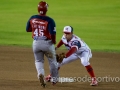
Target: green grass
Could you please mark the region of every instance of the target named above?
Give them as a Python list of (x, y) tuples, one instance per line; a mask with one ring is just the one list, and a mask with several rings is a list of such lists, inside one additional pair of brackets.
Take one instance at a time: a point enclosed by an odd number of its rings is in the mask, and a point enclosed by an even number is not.
[[(90, 46), (92, 50), (99, 51), (108, 51), (120, 52), (120, 4), (120, 0), (73, 0), (75, 1), (69, 0), (63, 0), (65, 1), (57, 0), (46, 0), (49, 4), (49, 10), (47, 14), (48, 15), (54, 19), (56, 23), (57, 33), (57, 42), (61, 39), (63, 27), (66, 25), (70, 25), (74, 27), (74, 33), (80, 37)], [(25, 30), (26, 26), (26, 23), (30, 16), (34, 14), (37, 14), (37, 5), (39, 1), (40, 0), (29, 0), (29, 2), (24, 0), (2, 0), (0, 3), (0, 45), (14, 45), (31, 47), (32, 42), (31, 33), (27, 33)]]

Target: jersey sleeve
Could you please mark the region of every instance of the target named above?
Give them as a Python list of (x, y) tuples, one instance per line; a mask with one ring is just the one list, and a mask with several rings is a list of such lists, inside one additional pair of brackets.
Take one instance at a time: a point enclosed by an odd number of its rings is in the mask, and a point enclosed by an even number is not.
[(51, 38), (52, 41), (55, 45), (56, 43), (56, 25), (53, 19), (51, 18), (48, 24), (48, 28)]
[(78, 51), (78, 49), (82, 46), (81, 45), (80, 41), (76, 40), (72, 42), (71, 47), (72, 49), (72, 47), (76, 47)]
[(48, 25), (48, 29), (51, 35), (56, 35), (56, 25), (54, 20), (52, 19), (51, 18)]
[(77, 51), (77, 48), (76, 47), (72, 47), (66, 54), (66, 59), (68, 57)]
[(70, 50), (66, 53), (66, 57), (68, 57), (77, 51), (81, 46), (80, 42), (78, 40), (74, 40), (71, 44), (71, 46)]
[(60, 40), (56, 47), (58, 48), (62, 46), (64, 44), (62, 40)]
[(32, 32), (32, 27), (31, 29), (30, 21), (32, 17), (28, 20), (26, 27), (26, 31), (28, 32)]

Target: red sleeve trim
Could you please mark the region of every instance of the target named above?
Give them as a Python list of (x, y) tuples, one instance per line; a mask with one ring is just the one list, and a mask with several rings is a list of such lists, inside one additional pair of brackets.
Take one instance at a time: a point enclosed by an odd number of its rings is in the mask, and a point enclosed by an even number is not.
[(72, 47), (66, 54), (66, 59), (68, 57), (77, 51), (77, 48), (76, 47)]
[(57, 45), (57, 49), (58, 48), (64, 44), (62, 40), (61, 39)]

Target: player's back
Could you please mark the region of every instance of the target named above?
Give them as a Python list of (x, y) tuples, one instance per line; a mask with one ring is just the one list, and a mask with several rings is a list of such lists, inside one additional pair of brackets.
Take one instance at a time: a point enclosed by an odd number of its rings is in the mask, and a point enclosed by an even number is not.
[(54, 20), (51, 18), (47, 16), (38, 15), (35, 15), (31, 16), (30, 20), (29, 18), (30, 25), (32, 29), (31, 31), (33, 32), (32, 37), (35, 38), (37, 37), (50, 39), (50, 31), (52, 31), (54, 29), (55, 25)]
[(30, 19), (39, 19), (44, 20), (48, 22), (54, 19), (50, 18), (52, 17), (47, 16), (37, 15), (33, 15), (33, 17), (32, 15)]

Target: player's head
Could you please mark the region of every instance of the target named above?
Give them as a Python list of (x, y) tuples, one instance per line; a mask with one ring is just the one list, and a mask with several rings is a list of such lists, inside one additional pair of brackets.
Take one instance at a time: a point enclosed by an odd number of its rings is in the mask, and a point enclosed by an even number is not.
[(63, 30), (64, 35), (65, 37), (68, 41), (72, 39), (73, 35), (73, 27), (71, 26), (65, 26)]
[(71, 26), (65, 26), (63, 30), (64, 33), (69, 34), (73, 33), (73, 27)]
[(41, 15), (45, 15), (48, 9), (48, 5), (49, 6), (45, 1), (40, 1), (38, 5), (38, 13)]

